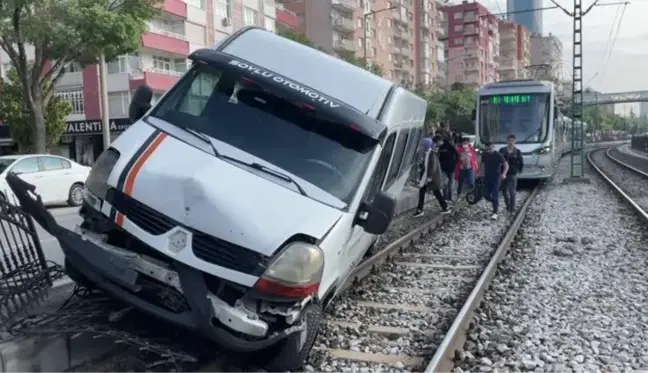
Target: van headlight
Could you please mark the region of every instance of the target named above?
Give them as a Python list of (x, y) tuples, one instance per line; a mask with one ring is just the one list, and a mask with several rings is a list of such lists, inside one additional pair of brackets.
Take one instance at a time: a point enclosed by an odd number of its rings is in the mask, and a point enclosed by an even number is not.
[(261, 293), (268, 294), (285, 298), (298, 299), (303, 299), (318, 292), (324, 266), (324, 255), (321, 249), (317, 246), (303, 242), (297, 241), (288, 244), (284, 247), (276, 258), (271, 262), (266, 270), (255, 285), (255, 289)]
[(107, 181), (120, 156), (119, 152), (113, 148), (109, 148), (100, 155), (91, 170), (85, 184), (88, 191), (102, 200), (105, 200), (106, 195), (109, 188)]
[(535, 153), (541, 155), (547, 154), (551, 152), (551, 145), (546, 145), (548, 146), (544, 146), (536, 150)]

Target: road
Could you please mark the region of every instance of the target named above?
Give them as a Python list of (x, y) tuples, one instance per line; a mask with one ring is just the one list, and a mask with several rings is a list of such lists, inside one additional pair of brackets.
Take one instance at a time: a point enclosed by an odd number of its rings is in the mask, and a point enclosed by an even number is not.
[[(40, 239), (46, 259), (62, 265), (64, 261), (64, 255), (57, 240), (43, 229), (40, 225), (36, 224), (38, 236)], [(54, 208), (50, 208), (49, 210), (55, 218), (58, 223), (64, 227), (73, 230), (75, 226), (81, 223), (81, 218), (78, 214), (78, 208), (74, 207), (56, 207)]]

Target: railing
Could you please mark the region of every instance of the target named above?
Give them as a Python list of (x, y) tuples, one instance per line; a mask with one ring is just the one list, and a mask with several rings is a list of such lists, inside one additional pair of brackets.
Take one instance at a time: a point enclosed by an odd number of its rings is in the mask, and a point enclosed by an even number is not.
[(351, 0), (332, 0), (332, 5), (337, 5), (352, 9), (355, 9), (356, 7), (356, 2)]
[(345, 18), (341, 17), (335, 17), (337, 18), (333, 18), (333, 25), (336, 26), (340, 27), (346, 30), (355, 30), (354, 25), (352, 20), (350, 19)]
[(187, 39), (186, 35), (179, 34), (174, 32), (168, 31), (149, 23), (148, 28), (149, 32), (157, 34), (164, 35), (169, 37), (186, 41)]
[(181, 72), (173, 70), (169, 70), (152, 67), (145, 67), (144, 70), (146, 72), (150, 72), (165, 75), (176, 76), (180, 76), (184, 75), (185, 72)]
[(344, 39), (335, 39), (333, 42), (333, 47), (337, 49), (344, 49), (350, 51), (355, 51), (355, 47), (354, 46), (353, 41)]

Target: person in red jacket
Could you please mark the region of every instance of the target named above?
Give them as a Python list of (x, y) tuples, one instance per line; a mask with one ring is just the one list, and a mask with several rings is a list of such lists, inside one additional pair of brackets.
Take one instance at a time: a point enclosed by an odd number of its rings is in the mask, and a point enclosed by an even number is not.
[(470, 145), (470, 140), (465, 137), (461, 139), (461, 143), (458, 147), (457, 150), (459, 154), (459, 161), (457, 164), (455, 171), (455, 177), (458, 182), (457, 191), (457, 199), (460, 197), (464, 184), (468, 185), (471, 190), (475, 185), (475, 178), (479, 171), (479, 164), (477, 160), (477, 155), (474, 147)]

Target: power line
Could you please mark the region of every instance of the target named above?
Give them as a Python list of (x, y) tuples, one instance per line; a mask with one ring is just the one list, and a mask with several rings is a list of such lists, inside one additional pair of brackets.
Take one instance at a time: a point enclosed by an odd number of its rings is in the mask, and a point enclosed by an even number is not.
[(610, 53), (610, 46), (613, 39), (614, 38), (616, 23), (618, 19), (621, 8), (617, 8), (610, 30), (606, 43), (605, 51), (602, 62), (601, 66), (601, 70), (597, 73), (595, 74), (594, 78), (600, 74), (601, 72), (605, 70), (606, 63), (608, 54)]
[(622, 24), (623, 18), (627, 7), (627, 3), (625, 3), (623, 8), (619, 22), (617, 26), (615, 35), (611, 45), (609, 53), (607, 56), (607, 60), (605, 60), (602, 71), (601, 75), (604, 75), (606, 71), (607, 67), (614, 49), (615, 44), (619, 34), (620, 28)]

